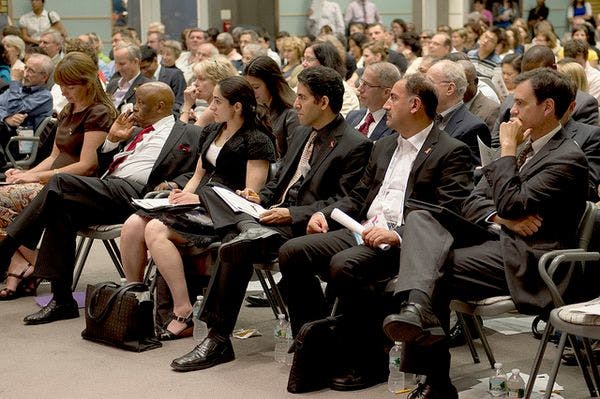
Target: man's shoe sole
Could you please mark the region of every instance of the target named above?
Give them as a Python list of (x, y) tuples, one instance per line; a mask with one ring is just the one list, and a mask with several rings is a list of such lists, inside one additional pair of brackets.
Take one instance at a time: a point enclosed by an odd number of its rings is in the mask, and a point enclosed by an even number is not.
[(174, 362), (170, 365), (174, 371), (183, 372), (201, 370), (213, 367), (217, 365), (229, 362), (235, 360), (235, 355), (231, 354), (233, 355), (223, 357), (215, 360), (214, 362), (208, 362), (201, 364), (188, 365), (186, 366), (179, 365)]
[(384, 320), (383, 327), (384, 331), (388, 338), (394, 341), (405, 342), (410, 343), (414, 342), (423, 345), (431, 345), (445, 338), (445, 334), (442, 328), (440, 326), (424, 329), (419, 325), (408, 321), (395, 314), (387, 316)]

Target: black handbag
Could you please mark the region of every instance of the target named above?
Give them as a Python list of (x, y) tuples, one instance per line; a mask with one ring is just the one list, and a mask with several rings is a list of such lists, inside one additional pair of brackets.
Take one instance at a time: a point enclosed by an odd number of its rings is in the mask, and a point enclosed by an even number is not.
[(288, 392), (293, 393), (303, 393), (329, 388), (332, 375), (333, 363), (337, 357), (335, 352), (338, 347), (335, 342), (335, 337), (338, 319), (337, 317), (329, 317), (327, 318), (306, 323), (301, 328), (289, 350), (289, 353), (294, 353), (293, 362), (290, 371), (287, 388)]
[(141, 283), (131, 283), (121, 286), (113, 282), (105, 282), (92, 285), (88, 285), (86, 292), (86, 328), (81, 332), (82, 338), (132, 351), (140, 352), (161, 347), (162, 345), (155, 335), (153, 317), (153, 303), (149, 300), (140, 300), (141, 295), (149, 293), (146, 285)]

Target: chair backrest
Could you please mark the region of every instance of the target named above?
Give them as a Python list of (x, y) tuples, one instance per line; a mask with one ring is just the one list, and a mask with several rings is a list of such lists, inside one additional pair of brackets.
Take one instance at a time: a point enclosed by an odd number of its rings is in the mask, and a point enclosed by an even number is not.
[(598, 213), (598, 208), (593, 202), (587, 201), (585, 210), (580, 221), (578, 229), (578, 242), (579, 248), (586, 250), (588, 249), (591, 240), (597, 213)]
[[(51, 152), (58, 123), (56, 118), (50, 116), (43, 119), (34, 132), (33, 137), (11, 137), (5, 148), (5, 153), (8, 159), (7, 161), (10, 167), (25, 169), (36, 165), (48, 156)], [(19, 142), (20, 141), (31, 141), (33, 144), (31, 152), (27, 156), (26, 158), (17, 160), (10, 149), (14, 149), (10, 143)]]

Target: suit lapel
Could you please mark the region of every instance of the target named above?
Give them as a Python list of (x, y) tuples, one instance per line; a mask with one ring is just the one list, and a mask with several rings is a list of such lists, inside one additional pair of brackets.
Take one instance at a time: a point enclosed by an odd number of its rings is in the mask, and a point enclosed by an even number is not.
[(525, 177), (532, 173), (532, 172), (536, 170), (536, 165), (558, 147), (559, 147), (566, 137), (564, 129), (562, 129), (554, 135), (547, 144), (542, 147), (539, 152), (534, 155), (522, 168), (519, 174)]
[(174, 127), (167, 138), (157, 159), (154, 165), (153, 169), (156, 169), (157, 166), (162, 164), (165, 160), (167, 156), (171, 153), (173, 148), (177, 142), (179, 142), (181, 138), (184, 133), (184, 124), (175, 123)]
[(380, 138), (387, 127), (386, 120), (387, 119), (385, 113), (383, 117), (380, 121), (376, 126), (371, 135), (370, 139), (374, 141), (379, 139)]
[(412, 194), (415, 179), (418, 174), (419, 170), (425, 161), (430, 155), (434, 150), (439, 138), (441, 131), (434, 126), (424, 142), (416, 157), (411, 170), (407, 184), (405, 194), (405, 199), (409, 199)]
[(464, 108), (465, 108), (464, 104), (456, 110), (448, 122), (445, 129), (443, 130), (445, 131), (450, 135), (454, 137), (455, 136), (454, 131), (456, 129), (457, 125), (463, 121), (465, 115)]
[(326, 142), (322, 143), (322, 145), (327, 146), (327, 152), (311, 167), (306, 176), (304, 181), (308, 181), (319, 167), (330, 155), (334, 149), (337, 145), (340, 139), (343, 135), (343, 131), (340, 124), (333, 138)]

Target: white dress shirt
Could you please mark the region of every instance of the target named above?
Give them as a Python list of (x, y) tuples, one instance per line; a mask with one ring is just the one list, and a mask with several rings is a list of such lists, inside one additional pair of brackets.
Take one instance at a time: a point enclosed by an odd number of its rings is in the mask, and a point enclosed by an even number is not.
[[(161, 119), (153, 124), (154, 130), (144, 135), (142, 141), (137, 144), (132, 152), (128, 154), (126, 159), (116, 167), (111, 176), (129, 179), (145, 185), (163, 147), (175, 124), (174, 116), (170, 115)], [(119, 143), (113, 143), (107, 139), (103, 145), (102, 152), (108, 152), (117, 147)], [(123, 156), (124, 152), (121, 152), (115, 155), (115, 158)]]
[(433, 124), (433, 123), (412, 137), (405, 139), (400, 135), (398, 135), (398, 144), (390, 161), (383, 181), (379, 191), (375, 198), (371, 204), (367, 213), (367, 219), (370, 219), (379, 214), (383, 214), (390, 225), (395, 226), (401, 225), (403, 221), (403, 215), (406, 187), (413, 164), (426, 139), (431, 131)]
[[(113, 103), (115, 107), (119, 106), (125, 97), (126, 93), (128, 92), (136, 78), (140, 75), (141, 72), (134, 77), (130, 81), (125, 81), (123, 77), (119, 80), (117, 89), (114, 93), (112, 97), (113, 97)], [(123, 111), (118, 109), (117, 109), (117, 111)]]

